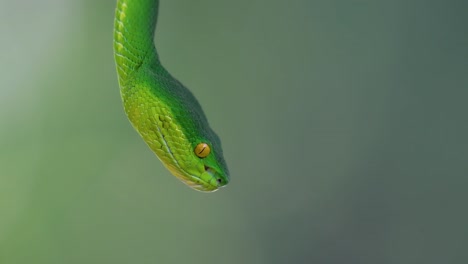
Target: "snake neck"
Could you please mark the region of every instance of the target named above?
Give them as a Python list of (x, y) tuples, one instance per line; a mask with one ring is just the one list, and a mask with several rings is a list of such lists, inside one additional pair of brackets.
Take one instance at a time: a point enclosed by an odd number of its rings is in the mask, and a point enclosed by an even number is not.
[(124, 83), (133, 77), (138, 70), (144, 63), (148, 62), (152, 64), (159, 64), (158, 56), (154, 44), (154, 36), (157, 19), (159, 0), (118, 0), (117, 5), (114, 23), (114, 54), (120, 83)]

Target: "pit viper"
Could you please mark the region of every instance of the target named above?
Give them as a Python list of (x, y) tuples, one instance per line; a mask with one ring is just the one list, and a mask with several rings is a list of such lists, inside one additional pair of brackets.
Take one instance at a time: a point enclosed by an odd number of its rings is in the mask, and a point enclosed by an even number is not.
[(212, 192), (226, 185), (229, 181), (229, 172), (224, 158), (220, 140), (216, 133), (210, 128), (206, 117), (199, 103), (191, 92), (165, 69), (161, 63), (154, 42), (155, 30), (159, 4), (159, 0), (118, 0), (115, 14), (113, 43), (114, 49), (114, 56), (121, 96), (125, 112), (131, 124), (167, 169), (175, 176), (187, 185), (194, 189), (205, 192)]

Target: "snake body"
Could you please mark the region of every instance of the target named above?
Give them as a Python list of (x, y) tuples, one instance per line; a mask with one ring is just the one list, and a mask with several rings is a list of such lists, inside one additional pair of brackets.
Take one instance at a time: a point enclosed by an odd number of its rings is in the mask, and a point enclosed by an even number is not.
[(121, 96), (126, 114), (132, 125), (169, 171), (183, 182), (194, 189), (207, 192), (216, 190), (229, 182), (229, 173), (223, 157), (220, 139), (210, 127), (206, 117), (200, 105), (192, 93), (181, 83), (172, 76), (161, 64), (154, 43), (154, 36), (157, 19), (159, 0), (118, 0), (114, 24), (114, 54)]

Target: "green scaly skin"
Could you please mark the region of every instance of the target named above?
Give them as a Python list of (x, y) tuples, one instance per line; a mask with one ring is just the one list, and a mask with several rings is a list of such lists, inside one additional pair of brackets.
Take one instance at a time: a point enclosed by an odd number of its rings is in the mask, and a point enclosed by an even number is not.
[[(167, 168), (178, 178), (189, 186), (197, 190), (209, 192), (214, 191), (228, 183), (229, 179), (228, 170), (224, 160), (220, 141), (218, 137), (210, 127), (201, 107), (191, 92), (172, 76), (168, 72), (161, 64), (153, 41), (158, 11), (159, 0), (118, 0), (114, 26), (114, 54), (121, 94), (125, 111), (131, 123), (147, 144)], [(207, 143), (212, 150), (206, 158), (200, 158), (195, 154), (194, 149), (200, 143)]]

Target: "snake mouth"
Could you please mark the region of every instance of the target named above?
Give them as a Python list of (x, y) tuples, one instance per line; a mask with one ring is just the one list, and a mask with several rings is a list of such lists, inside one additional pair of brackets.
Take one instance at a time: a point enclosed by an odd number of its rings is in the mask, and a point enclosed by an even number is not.
[(219, 188), (224, 186), (221, 179), (218, 174), (212, 167), (204, 166), (205, 171), (198, 175), (191, 174), (179, 167), (174, 166), (169, 164), (165, 164), (169, 171), (180, 180), (189, 187), (198, 191), (205, 192), (213, 192), (218, 190)]
[(190, 179), (182, 180), (185, 184), (194, 189), (203, 192), (212, 192), (216, 191), (220, 188), (225, 186), (227, 183), (227, 181), (223, 180), (222, 176), (214, 169), (208, 166), (204, 165), (204, 171), (201, 175), (197, 176), (189, 174)]
[(217, 190), (218, 190), (218, 188), (222, 187), (221, 182), (222, 182), (217, 172), (212, 168), (208, 166), (204, 165), (204, 170), (205, 170), (201, 175), (197, 176), (191, 175), (195, 179), (194, 183), (199, 183), (195, 186), (191, 186), (195, 189), (204, 192), (213, 192)]

